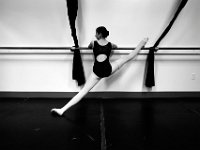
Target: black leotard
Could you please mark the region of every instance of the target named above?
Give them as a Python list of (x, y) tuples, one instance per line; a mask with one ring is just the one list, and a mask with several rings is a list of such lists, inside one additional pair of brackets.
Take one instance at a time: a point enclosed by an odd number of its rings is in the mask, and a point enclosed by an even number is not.
[[(98, 42), (96, 41), (94, 41), (93, 51), (95, 60), (94, 62), (93, 71), (97, 76), (101, 78), (106, 77), (107, 77), (112, 74), (112, 69), (109, 59), (111, 52), (112, 48), (112, 44), (110, 42), (107, 44), (103, 46), (98, 44)], [(100, 62), (97, 60), (97, 56), (101, 54), (103, 54), (107, 56), (107, 57), (104, 61)]]

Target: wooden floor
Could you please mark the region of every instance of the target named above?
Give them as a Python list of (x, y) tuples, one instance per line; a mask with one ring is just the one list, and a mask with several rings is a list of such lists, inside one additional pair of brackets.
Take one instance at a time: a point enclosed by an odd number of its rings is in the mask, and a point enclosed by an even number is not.
[(6, 98), (0, 100), (0, 134), (1, 138), (0, 143), (0, 149), (5, 150), (11, 150), (15, 149), (26, 150), (81, 150), (85, 149), (90, 150), (144, 150), (148, 149), (159, 150), (176, 150), (181, 149), (196, 150), (200, 150), (200, 98), (158, 98), (154, 99), (114, 98), (110, 99), (90, 98), (86, 98), (66, 112), (63, 117), (58, 117), (54, 116), (50, 113), (50, 109), (54, 107), (61, 107), (70, 99), (57, 99), (35, 98), (30, 99), (16, 98)]

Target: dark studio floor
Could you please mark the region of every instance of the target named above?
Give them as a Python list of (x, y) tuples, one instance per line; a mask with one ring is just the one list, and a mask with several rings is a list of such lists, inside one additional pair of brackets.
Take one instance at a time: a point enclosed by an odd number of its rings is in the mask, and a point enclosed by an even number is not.
[(148, 149), (159, 150), (176, 150), (180, 149), (195, 150), (200, 150), (200, 103), (199, 98), (163, 98), (149, 99), (119, 98), (115, 99), (85, 98), (79, 103), (66, 112), (63, 117), (52, 116), (50, 112), (51, 108), (63, 106), (67, 101), (66, 99), (28, 98), (30, 99), (12, 98), (6, 98), (0, 100), (0, 134), (1, 138), (0, 143), (0, 149), (5, 150), (11, 150), (15, 149), (24, 150), (81, 150), (85, 149), (90, 150), (144, 150)]

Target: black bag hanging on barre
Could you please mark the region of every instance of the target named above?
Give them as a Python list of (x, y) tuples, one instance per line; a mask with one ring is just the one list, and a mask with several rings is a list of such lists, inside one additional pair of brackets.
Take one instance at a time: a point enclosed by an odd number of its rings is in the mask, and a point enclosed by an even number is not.
[[(80, 51), (81, 50), (78, 49), (74, 50), (73, 64), (72, 69), (72, 78), (77, 81), (79, 87), (80, 86), (84, 84), (85, 84), (85, 78), (83, 65), (81, 56)], [(67, 3), (68, 13), (69, 22), (71, 30), (71, 35), (73, 39), (76, 48), (78, 48), (79, 47), (78, 40), (76, 33), (76, 29), (75, 25), (78, 9), (78, 0), (66, 0)]]

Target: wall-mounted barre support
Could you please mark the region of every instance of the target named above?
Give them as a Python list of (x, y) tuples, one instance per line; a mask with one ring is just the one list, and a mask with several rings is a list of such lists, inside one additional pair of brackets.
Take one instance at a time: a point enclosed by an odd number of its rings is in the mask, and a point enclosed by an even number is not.
[[(69, 50), (72, 48), (70, 47), (0, 47), (0, 50)], [(157, 47), (157, 50), (200, 50), (200, 47)], [(116, 50), (133, 50), (137, 47), (117, 47), (119, 48), (115, 49)], [(77, 49), (84, 50), (92, 50), (87, 47), (80, 47)], [(143, 50), (148, 50), (152, 47), (145, 47), (143, 48), (141, 49)]]

